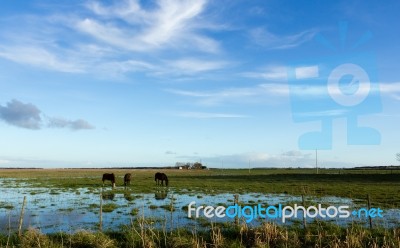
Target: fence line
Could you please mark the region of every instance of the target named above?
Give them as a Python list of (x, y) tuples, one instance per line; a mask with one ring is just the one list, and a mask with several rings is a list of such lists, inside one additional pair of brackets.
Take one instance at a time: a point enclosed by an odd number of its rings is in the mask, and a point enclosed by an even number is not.
[(18, 231), (18, 235), (21, 236), (21, 233), (23, 221), (24, 213), (26, 202), (26, 197), (25, 195), (23, 199), (23, 203), (22, 205), (20, 217), (19, 222)]

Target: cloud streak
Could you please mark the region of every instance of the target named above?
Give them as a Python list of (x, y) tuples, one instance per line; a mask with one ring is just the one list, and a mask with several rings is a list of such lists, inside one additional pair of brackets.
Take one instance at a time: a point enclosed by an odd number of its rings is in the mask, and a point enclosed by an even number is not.
[(23, 46), (13, 45), (15, 46), (0, 46), (0, 57), (2, 57), (15, 62), (43, 68), (62, 72), (75, 73), (81, 73), (85, 70), (82, 65), (79, 64), (82, 62), (72, 61), (68, 61), (68, 59), (61, 59), (54, 53), (45, 48), (33, 45)]
[[(312, 98), (328, 97), (327, 86), (325, 85), (318, 85), (314, 86), (305, 84), (294, 85), (290, 86), (286, 83), (264, 83), (249, 87), (234, 87), (211, 91), (199, 91), (175, 89), (164, 89), (169, 93), (188, 98), (189, 99), (199, 105), (206, 106), (212, 106), (221, 105), (227, 103), (262, 103), (273, 104), (280, 103), (284, 101), (290, 101), (289, 96), (292, 95), (307, 98), (307, 99)], [(400, 83), (379, 83), (379, 90), (372, 90), (369, 94), (379, 94), (396, 100), (400, 100)], [(367, 92), (368, 88), (359, 88), (360, 92)], [(334, 94), (341, 95), (341, 92), (334, 92)], [(326, 115), (331, 115), (334, 113), (326, 113)]]
[[(167, 89), (166, 91), (179, 96), (190, 98), (200, 105), (211, 106), (218, 105), (226, 103), (261, 103), (259, 102), (273, 103), (274, 102), (273, 98), (280, 98), (288, 96), (288, 88), (287, 84), (270, 83), (272, 84), (262, 84), (256, 85), (252, 87), (242, 87), (230, 88), (212, 91), (194, 91), (174, 89)], [(266, 96), (271, 96), (272, 98), (265, 98)]]
[(30, 103), (24, 103), (18, 100), (13, 99), (4, 106), (0, 105), (0, 120), (1, 120), (10, 125), (26, 129), (37, 130), (41, 129), (46, 126), (53, 128), (68, 128), (72, 130), (79, 130), (92, 129), (96, 128), (85, 120), (81, 119), (73, 120), (73, 121), (62, 118), (49, 118), (48, 122), (43, 120), (47, 118), (42, 118), (43, 114), (44, 115), (40, 109), (34, 105)]
[(400, 100), (400, 84), (399, 82), (395, 82), (393, 83), (381, 83), (380, 86), (380, 91), (381, 93), (389, 95), (391, 97), (396, 100)]
[(304, 43), (311, 40), (315, 36), (317, 32), (314, 30), (308, 30), (295, 34), (291, 35), (281, 36), (276, 35), (270, 32), (267, 29), (260, 27), (250, 30), (250, 36), (254, 43), (262, 47), (269, 49), (288, 49), (293, 48), (299, 46)]
[(258, 71), (252, 72), (247, 72), (241, 73), (241, 76), (252, 78), (269, 80), (280, 81), (286, 81), (287, 79), (287, 67), (283, 66), (268, 66), (264, 68), (263, 68)]
[(249, 118), (249, 116), (236, 114), (220, 113), (216, 113), (198, 112), (181, 112), (173, 114), (180, 117), (192, 118), (199, 119), (215, 119), (234, 118)]
[(68, 128), (72, 130), (77, 130), (94, 129), (95, 127), (87, 122), (86, 120), (80, 119), (74, 121), (63, 119), (65, 118), (51, 118), (49, 121), (48, 126), (52, 128)]

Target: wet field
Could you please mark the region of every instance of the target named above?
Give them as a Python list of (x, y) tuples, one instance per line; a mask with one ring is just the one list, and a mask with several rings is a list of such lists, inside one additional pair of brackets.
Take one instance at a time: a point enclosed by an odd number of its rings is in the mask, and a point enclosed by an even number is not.
[[(198, 192), (194, 190), (171, 187), (151, 186), (146, 193), (138, 192), (131, 187), (126, 188), (122, 187), (113, 190), (108, 186), (104, 187), (54, 188), (36, 187), (29, 181), (18, 178), (1, 178), (0, 183), (0, 232), (5, 233), (11, 230), (17, 230), (24, 198), (26, 196), (26, 203), (24, 207), (23, 222), (23, 228), (35, 227), (44, 233), (52, 233), (62, 231), (71, 233), (81, 229), (90, 230), (98, 230), (101, 216), (103, 230), (115, 230), (125, 225), (129, 225), (138, 219), (143, 218), (156, 227), (169, 229), (180, 228), (199, 229), (213, 222), (231, 222), (235, 220), (229, 217), (208, 219), (204, 217), (196, 218), (188, 218), (188, 211), (187, 206), (194, 201), (196, 207), (208, 205), (216, 207), (221, 206), (227, 207), (234, 205), (234, 193), (225, 193), (217, 192), (211, 193)], [(238, 194), (238, 204), (242, 206), (270, 206), (302, 204), (302, 197), (289, 194), (279, 194), (246, 192)], [(365, 207), (366, 203), (359, 199), (353, 199), (344, 197), (326, 196), (305, 196), (305, 206), (321, 204), (325, 206), (330, 205), (347, 205), (352, 208)], [(396, 209), (384, 209), (384, 218), (373, 220), (375, 225), (386, 227), (392, 227), (398, 225), (400, 218), (400, 211)], [(284, 224), (280, 218), (256, 218), (248, 224), (256, 226), (264, 222), (272, 222), (282, 225), (301, 225), (304, 219), (300, 214), (297, 218), (292, 218)], [(344, 226), (357, 222), (367, 226), (368, 219), (351, 216), (345, 219), (331, 218), (317, 221), (327, 221)], [(306, 219), (306, 222), (311, 222), (311, 219)], [(240, 221), (246, 221), (242, 217)]]

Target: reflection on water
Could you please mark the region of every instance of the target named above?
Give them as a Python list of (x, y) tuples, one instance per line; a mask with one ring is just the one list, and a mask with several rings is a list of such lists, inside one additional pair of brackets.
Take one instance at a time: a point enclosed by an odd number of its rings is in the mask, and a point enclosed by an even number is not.
[(167, 191), (165, 190), (157, 190), (154, 195), (154, 198), (157, 200), (163, 200), (167, 198)]
[[(23, 220), (23, 228), (33, 227), (38, 228), (43, 232), (48, 233), (61, 231), (73, 232), (79, 229), (97, 230), (99, 221), (100, 193), (105, 202), (102, 204), (108, 204), (110, 200), (117, 207), (111, 212), (103, 212), (103, 230), (116, 229), (123, 225), (129, 225), (131, 221), (141, 217), (152, 218), (156, 227), (169, 226), (175, 227), (196, 228), (201, 227), (201, 222), (234, 221), (228, 218), (206, 220), (202, 218), (197, 220), (187, 218), (187, 207), (190, 202), (195, 201), (197, 206), (204, 205), (216, 206), (220, 205), (225, 206), (233, 205), (234, 198), (233, 194), (203, 194), (186, 191), (178, 191), (174, 188), (162, 189), (154, 187), (154, 193), (137, 193), (130, 191), (119, 193), (108, 191), (103, 192), (99, 189), (89, 188), (82, 188), (70, 190), (60, 189), (31, 188), (27, 185), (15, 185), (7, 179), (7, 183), (4, 183), (5, 179), (0, 179), (0, 232), (6, 233), (10, 227), (12, 231), (16, 231), (24, 196), (28, 197)], [(239, 203), (249, 205), (261, 204), (264, 206), (282, 204), (294, 205), (294, 203), (301, 204), (301, 197), (284, 194), (266, 194), (251, 193), (239, 195)], [(307, 197), (306, 201), (311, 201), (315, 203), (329, 204), (337, 206), (342, 204), (353, 205), (352, 200), (347, 198), (331, 197), (323, 197), (317, 198)], [(381, 224), (374, 219), (374, 223), (389, 226), (397, 225), (400, 219), (399, 209), (384, 211), (384, 218)], [(332, 219), (329, 221), (342, 225), (360, 220), (351, 217), (347, 219)], [(282, 224), (279, 219), (262, 219), (258, 218), (248, 225), (259, 225), (263, 220)], [(289, 225), (302, 220), (301, 216), (297, 219), (293, 219), (284, 224)], [(133, 209), (137, 209), (138, 213), (134, 216), (131, 215)], [(170, 211), (173, 204), (175, 211)], [(364, 218), (363, 223), (368, 222)]]
[(115, 196), (115, 193), (109, 192), (103, 192), (102, 195), (103, 200), (114, 200)]

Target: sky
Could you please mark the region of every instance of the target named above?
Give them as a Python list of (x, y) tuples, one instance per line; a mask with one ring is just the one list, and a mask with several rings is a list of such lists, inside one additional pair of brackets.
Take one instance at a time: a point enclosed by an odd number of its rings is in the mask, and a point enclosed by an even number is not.
[(0, 2), (0, 167), (102, 167), (125, 166), (171, 166), (178, 162), (200, 162), (212, 168), (314, 167), (317, 149), (319, 168), (388, 165), (398, 164), (400, 108), (400, 34), (398, 30), (400, 2), (393, 0), (381, 2), (366, 0), (339, 1), (223, 0), (148, 0), (89, 1), (8, 0)]

